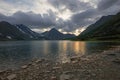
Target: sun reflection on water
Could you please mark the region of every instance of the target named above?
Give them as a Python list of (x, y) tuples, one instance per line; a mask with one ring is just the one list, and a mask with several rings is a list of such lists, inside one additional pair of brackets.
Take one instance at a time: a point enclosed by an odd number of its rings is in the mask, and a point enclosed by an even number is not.
[[(74, 56), (81, 56), (85, 54), (85, 52), (86, 48), (85, 50), (86, 45), (85, 42), (78, 42), (80, 41), (76, 42), (70, 43), (67, 41), (63, 43), (61, 42), (59, 42), (59, 51), (61, 51), (59, 54), (59, 61), (61, 61), (63, 63), (70, 62), (70, 56), (68, 55), (70, 52), (70, 51), (73, 52), (74, 52)], [(70, 50), (68, 54), (68, 51), (67, 50)]]
[(76, 55), (80, 54), (78, 55), (84, 55), (86, 50), (86, 48), (85, 50), (86, 46), (85, 42), (81, 42), (77, 41), (79, 42), (74, 42), (73, 45), (73, 49)]

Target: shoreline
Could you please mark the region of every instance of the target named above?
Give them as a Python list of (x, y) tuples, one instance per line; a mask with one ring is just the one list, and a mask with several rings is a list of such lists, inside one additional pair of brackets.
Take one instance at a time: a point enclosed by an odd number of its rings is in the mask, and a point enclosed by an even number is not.
[(120, 46), (117, 48), (113, 48), (107, 51), (101, 52), (103, 53), (97, 54), (86, 55), (79, 57), (71, 57), (69, 62), (63, 63), (56, 62), (56, 63), (53, 62), (49, 60), (45, 59), (40, 59), (34, 60), (26, 65), (21, 66), (21, 68), (16, 70), (10, 70), (0, 71), (0, 80), (98, 80), (120, 80)]

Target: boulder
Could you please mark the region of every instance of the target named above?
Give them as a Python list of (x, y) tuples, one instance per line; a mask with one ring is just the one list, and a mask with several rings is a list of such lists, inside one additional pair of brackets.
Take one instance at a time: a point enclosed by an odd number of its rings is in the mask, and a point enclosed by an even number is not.
[(16, 78), (17, 77), (16, 74), (12, 74), (8, 76), (7, 77), (8, 80), (12, 80)]

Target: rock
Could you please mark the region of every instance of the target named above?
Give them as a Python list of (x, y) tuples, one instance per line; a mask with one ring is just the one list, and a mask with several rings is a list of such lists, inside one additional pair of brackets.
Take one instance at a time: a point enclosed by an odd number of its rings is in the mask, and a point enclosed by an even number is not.
[(57, 80), (57, 77), (56, 76), (52, 76), (51, 79), (52, 80)]
[(44, 64), (47, 66), (50, 66), (50, 64), (48, 63)]
[(39, 60), (39, 59), (34, 62), (37, 63), (42, 62), (42, 60)]
[(96, 76), (96, 74), (94, 73), (90, 74), (93, 76)]
[(37, 67), (35, 68), (38, 70), (41, 68)]
[(32, 64), (33, 63), (28, 63), (28, 66), (31, 66)]
[(89, 59), (87, 58), (80, 58), (82, 59), (80, 60), (89, 61)]
[(74, 64), (78, 62), (77, 60), (76, 60), (71, 62)]
[(34, 63), (32, 63), (32, 66), (36, 66), (36, 64)]
[(73, 57), (69, 59), (72, 61), (76, 60), (76, 57)]
[(51, 71), (46, 71), (46, 73), (51, 73)]
[(73, 72), (71, 71), (67, 71), (63, 72), (63, 74), (68, 74)]
[(116, 54), (114, 53), (110, 53), (106, 55), (112, 56), (116, 56)]
[(29, 66), (25, 65), (20, 68), (25, 69)]
[(70, 75), (63, 74), (60, 76), (60, 80), (70, 80)]
[(53, 67), (53, 70), (61, 69), (61, 67)]
[(8, 80), (12, 80), (16, 78), (17, 77), (16, 74), (12, 74), (8, 76), (7, 77)]
[(116, 59), (112, 61), (112, 62), (120, 64), (120, 59)]
[(1, 71), (0, 70), (0, 74), (2, 74), (6, 72), (5, 70)]

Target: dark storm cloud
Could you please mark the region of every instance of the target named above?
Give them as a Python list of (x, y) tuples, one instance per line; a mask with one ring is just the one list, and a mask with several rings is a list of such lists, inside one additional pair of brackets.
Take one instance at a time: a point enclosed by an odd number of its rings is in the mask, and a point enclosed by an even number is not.
[[(101, 17), (101, 16), (108, 15), (108, 13), (111, 14), (116, 14), (114, 13), (118, 12), (119, 9), (114, 9), (115, 7), (112, 8), (111, 7), (115, 5), (117, 5), (115, 4), (119, 1), (117, 0), (102, 0), (98, 3), (97, 8), (94, 8), (94, 6), (90, 6), (92, 5), (88, 2), (84, 2), (81, 0), (49, 0), (50, 3), (55, 7), (59, 9), (61, 9), (62, 6), (65, 6), (65, 8), (70, 10), (74, 13), (71, 17), (71, 20), (69, 20), (62, 22), (62, 20), (58, 23), (62, 23), (61, 24), (57, 24), (58, 27), (64, 29), (62, 30), (69, 31), (67, 32), (73, 31), (81, 27), (87, 26), (93, 23)], [(108, 9), (110, 8), (111, 8), (112, 9)], [(82, 11), (83, 10), (85, 11)], [(105, 10), (107, 11), (104, 11)], [(112, 11), (113, 10), (113, 13)]]
[(18, 6), (22, 5), (21, 6), (26, 5), (30, 6), (29, 5), (33, 6), (33, 3), (30, 2), (34, 0), (28, 0), (30, 1), (26, 0), (5, 0), (3, 1), (9, 4), (16, 5), (14, 6)]
[(98, 5), (98, 9), (103, 10), (107, 9), (111, 7), (116, 4), (119, 0), (101, 0)]
[(28, 13), (20, 12), (20, 11), (15, 13), (11, 16), (7, 16), (0, 14), (0, 21), (7, 21), (13, 24), (23, 24), (27, 25), (36, 26), (42, 28), (49, 27), (55, 25), (55, 21), (56, 17), (51, 10), (47, 12), (49, 12), (49, 14), (43, 14), (43, 15), (32, 13), (34, 12), (26, 12)]
[(59, 9), (61, 9), (62, 6), (65, 6), (65, 8), (71, 10), (72, 12), (76, 12), (77, 11), (78, 12), (80, 10), (85, 10), (92, 7), (89, 3), (78, 0), (48, 0), (53, 6)]
[[(25, 8), (20, 8), (21, 10), (15, 10), (19, 12), (17, 12), (10, 16), (6, 16), (2, 14), (0, 14), (0, 21), (7, 21), (13, 24), (20, 24), (31, 25), (31, 28), (52, 28), (53, 26), (58, 29), (62, 29), (64, 31), (70, 32), (82, 27), (87, 26), (93, 23), (97, 20), (102, 16), (104, 16), (108, 15), (115, 14), (120, 11), (120, 0), (98, 0), (99, 2), (97, 3), (91, 0), (91, 2), (84, 2), (84, 0), (46, 0), (51, 4), (52, 8), (53, 6), (57, 12), (53, 12), (52, 9), (49, 9), (46, 14), (41, 15), (41, 12), (40, 14), (36, 14), (32, 12), (27, 12), (25, 9), (25, 12), (20, 12)], [(33, 0), (5, 0), (3, 1), (8, 3), (9, 4), (7, 5), (12, 4), (12, 5), (21, 7), (23, 6), (28, 7), (27, 9), (31, 8), (31, 6), (33, 10), (35, 6), (36, 5), (33, 5), (37, 3), (32, 2)], [(61, 18), (60, 18), (58, 14), (60, 14), (64, 16), (64, 14), (61, 14), (62, 12), (65, 13), (67, 9), (70, 10), (70, 16), (71, 16), (69, 20), (64, 20)], [(94, 5), (90, 4), (93, 3)], [(48, 7), (50, 7), (49, 6), (45, 5)], [(38, 1), (36, 0), (35, 0), (36, 2)], [(2, 6), (1, 8), (3, 8)], [(8, 7), (7, 9), (9, 9)], [(69, 16), (69, 13), (68, 14)]]
[(71, 18), (72, 19), (64, 22), (60, 22), (64, 24), (61, 25), (64, 26), (62, 29), (68, 32), (74, 31), (75, 30), (81, 27), (81, 28), (85, 26), (87, 26), (93, 23), (100, 14), (96, 9), (89, 9), (91, 10), (87, 10), (83, 12), (74, 14)]
[(91, 10), (87, 10), (83, 12), (74, 14), (71, 18), (73, 22), (79, 25), (80, 26), (86, 26), (84, 25), (89, 24), (89, 19), (96, 17), (99, 13), (98, 12), (96, 9), (89, 9)]
[[(98, 6), (97, 8), (88, 9), (83, 12), (78, 13), (80, 12), (74, 14), (73, 16), (72, 14), (71, 21), (65, 22), (69, 24), (69, 23), (73, 25), (69, 25), (69, 28), (67, 28), (67, 31), (71, 31), (71, 29), (74, 30), (81, 27), (87, 26), (91, 24), (95, 23), (95, 21), (99, 19), (99, 18), (103, 16), (115, 14), (119, 12), (120, 10), (119, 6), (120, 7), (119, 3), (120, 5), (120, 1), (116, 0), (117, 1), (111, 0), (102, 0), (98, 3), (97, 7)], [(71, 27), (74, 26), (73, 28)]]
[(74, 23), (70, 20), (65, 21), (61, 20), (61, 22), (56, 24), (56, 26), (58, 29), (62, 29), (64, 31), (69, 32), (73, 31), (77, 28), (75, 23)]

